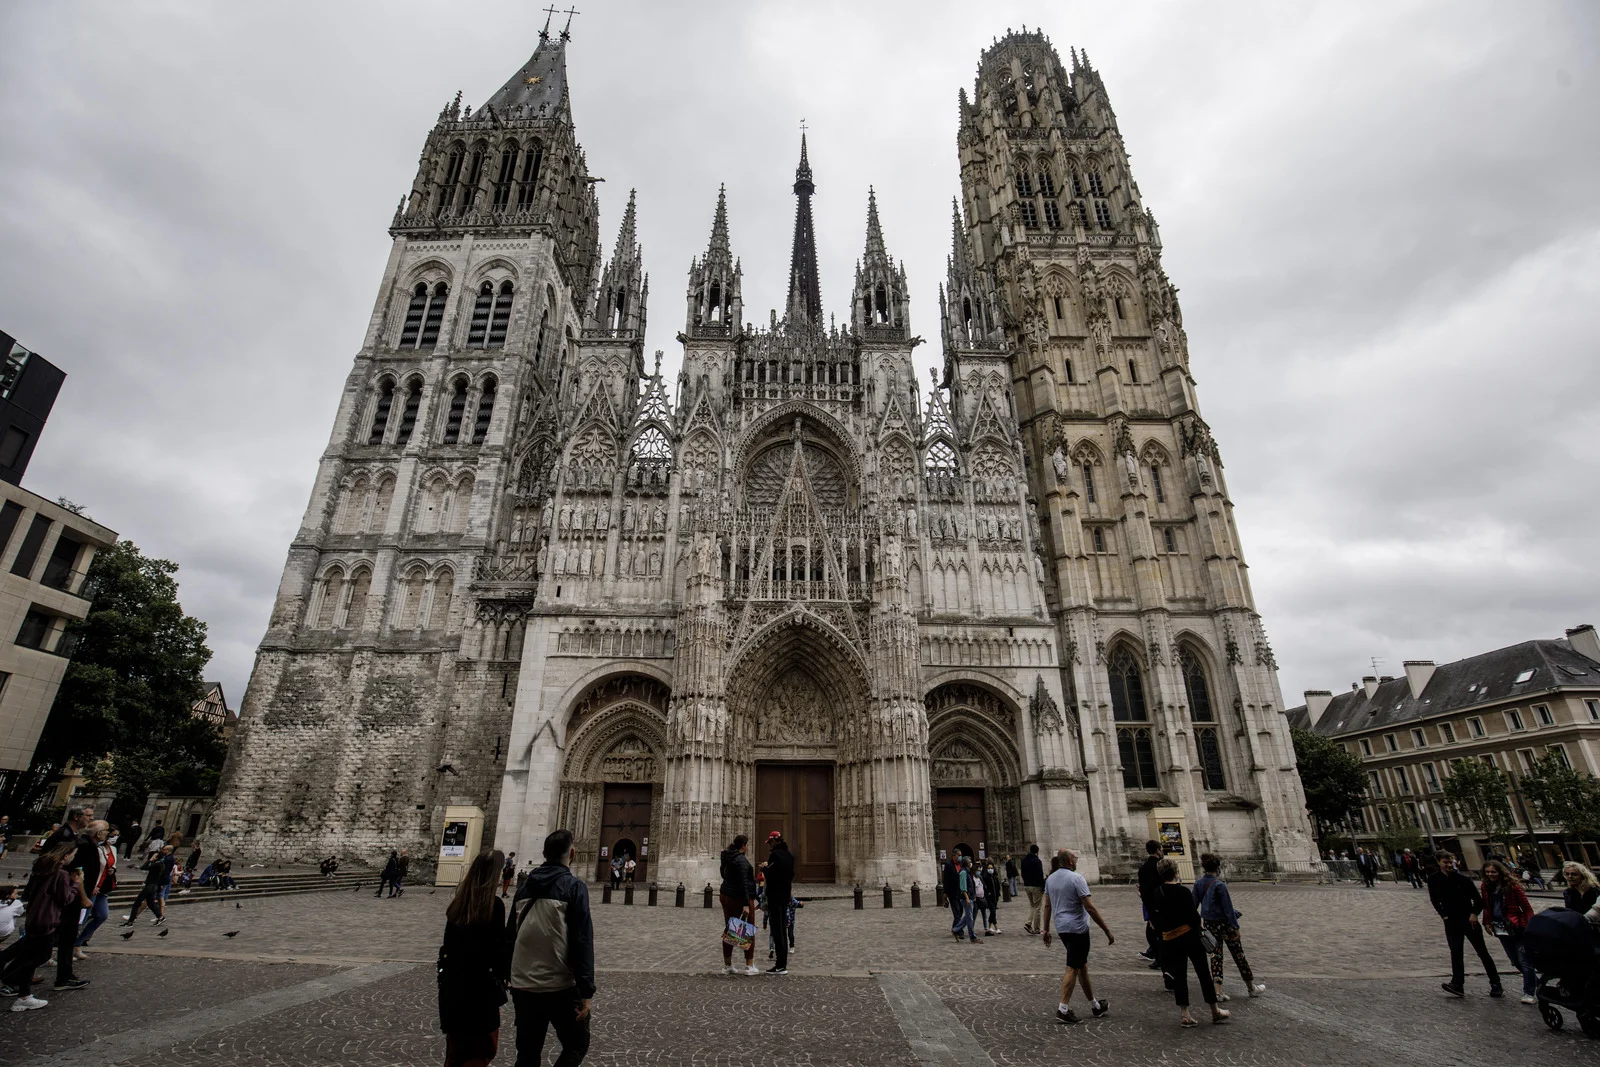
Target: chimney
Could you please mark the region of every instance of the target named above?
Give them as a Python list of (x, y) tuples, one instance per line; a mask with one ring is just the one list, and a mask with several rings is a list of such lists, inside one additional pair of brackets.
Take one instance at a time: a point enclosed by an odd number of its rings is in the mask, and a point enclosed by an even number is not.
[(1378, 679), (1374, 676), (1363, 676), (1362, 682), (1366, 695), (1369, 700), (1375, 695), (1379, 684)]
[(1436, 669), (1435, 663), (1431, 661), (1405, 661), (1403, 665), (1413, 699), (1420, 699)]
[(1566, 630), (1566, 636), (1575, 651), (1596, 662), (1600, 662), (1600, 639), (1594, 626), (1589, 624), (1582, 624), (1577, 627)]
[(1305, 691), (1304, 695), (1309, 723), (1314, 728), (1331, 703), (1333, 694), (1329, 691)]

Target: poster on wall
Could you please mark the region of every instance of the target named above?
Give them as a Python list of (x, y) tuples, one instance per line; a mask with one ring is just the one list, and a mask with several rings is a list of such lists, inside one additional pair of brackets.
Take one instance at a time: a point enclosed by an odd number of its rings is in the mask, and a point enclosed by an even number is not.
[(446, 823), (440, 851), (440, 858), (465, 858), (468, 833), (468, 823), (464, 821)]
[(599, 853), (599, 857), (602, 859), (608, 858), (610, 854), (609, 846), (601, 846)]
[(1181, 823), (1177, 822), (1160, 822), (1158, 826), (1158, 840), (1165, 855), (1185, 855)]

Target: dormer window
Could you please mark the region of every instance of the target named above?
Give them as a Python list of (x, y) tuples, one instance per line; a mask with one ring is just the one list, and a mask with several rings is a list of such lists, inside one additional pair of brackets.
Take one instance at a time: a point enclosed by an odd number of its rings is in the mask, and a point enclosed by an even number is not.
[(1520, 672), (1515, 678), (1513, 684), (1522, 684), (1531, 680), (1535, 672), (1531, 669)]

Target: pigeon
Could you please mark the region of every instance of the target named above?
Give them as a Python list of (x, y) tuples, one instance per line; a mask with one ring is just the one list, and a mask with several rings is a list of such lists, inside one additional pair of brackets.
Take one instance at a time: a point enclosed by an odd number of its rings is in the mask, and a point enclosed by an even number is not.
[(161, 937), (165, 937), (169, 935), (171, 931), (170, 929), (164, 929), (156, 936)]
[(131, 938), (134, 934), (135, 931), (130, 930), (119, 935), (122, 939), (126, 940)]
[(240, 931), (235, 930), (237, 931), (225, 932), (223, 936), (230, 938), (237, 936)]
[(242, 909), (242, 903), (236, 902), (236, 909)]

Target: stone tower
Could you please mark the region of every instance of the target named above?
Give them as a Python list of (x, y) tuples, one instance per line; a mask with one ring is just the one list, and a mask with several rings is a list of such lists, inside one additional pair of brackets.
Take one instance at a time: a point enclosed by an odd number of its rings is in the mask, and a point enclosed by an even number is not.
[(929, 883), (939, 852), (1078, 846), (1086, 876), (1128, 870), (1141, 855), (1151, 811), (1182, 812), (1191, 846), (1223, 852), (1240, 868), (1303, 869), (1312, 860), (1269, 648), (1252, 604), (1215, 446), (1197, 408), (1178, 309), (1098, 76), (1079, 58), (1069, 75), (1041, 35), (1012, 34), (983, 55), (975, 99), (961, 98), (961, 196), (941, 304), (944, 377), (924, 396), (914, 377), (908, 272), (891, 254), (895, 207), (866, 189), (864, 248), (837, 318), (825, 318), (811, 199), (829, 193), (802, 137), (789, 249), (788, 283), (763, 316), (749, 316), (726, 188), (717, 193), (707, 247), (689, 263), (676, 382), (643, 352), (649, 287), (631, 194), (609, 260), (602, 261), (594, 184), (574, 135), (566, 75), (567, 36), (544, 33), (531, 59), (478, 110), (447, 104), (426, 139), (416, 179), (390, 226), (394, 243), (260, 650), (210, 828), (236, 857), (303, 861), (410, 848), (424, 865), (437, 855), (447, 807), (480, 808), (487, 842), (530, 857), (551, 828), (571, 828), (585, 875), (633, 855), (644, 878), (698, 885), (717, 876), (718, 851), (736, 835), (784, 831), (803, 881)]
[(974, 97), (959, 94), (961, 193), (943, 303), (944, 375), (957, 417), (972, 417), (984, 381), (1004, 381), (1010, 390), (1040, 524), (1039, 543), (1073, 716), (1084, 723), (1083, 754), (1102, 864), (1136, 854), (1149, 808), (1182, 808), (1193, 846), (1257, 860), (1268, 869), (1296, 871), (1315, 863), (1271, 648), (1254, 604), (1216, 443), (1199, 409), (1176, 291), (1161, 268), (1160, 230), (1142, 203), (1104, 83), (1084, 54), (1073, 51), (1070, 73), (1042, 33), (1010, 33), (981, 56)]

